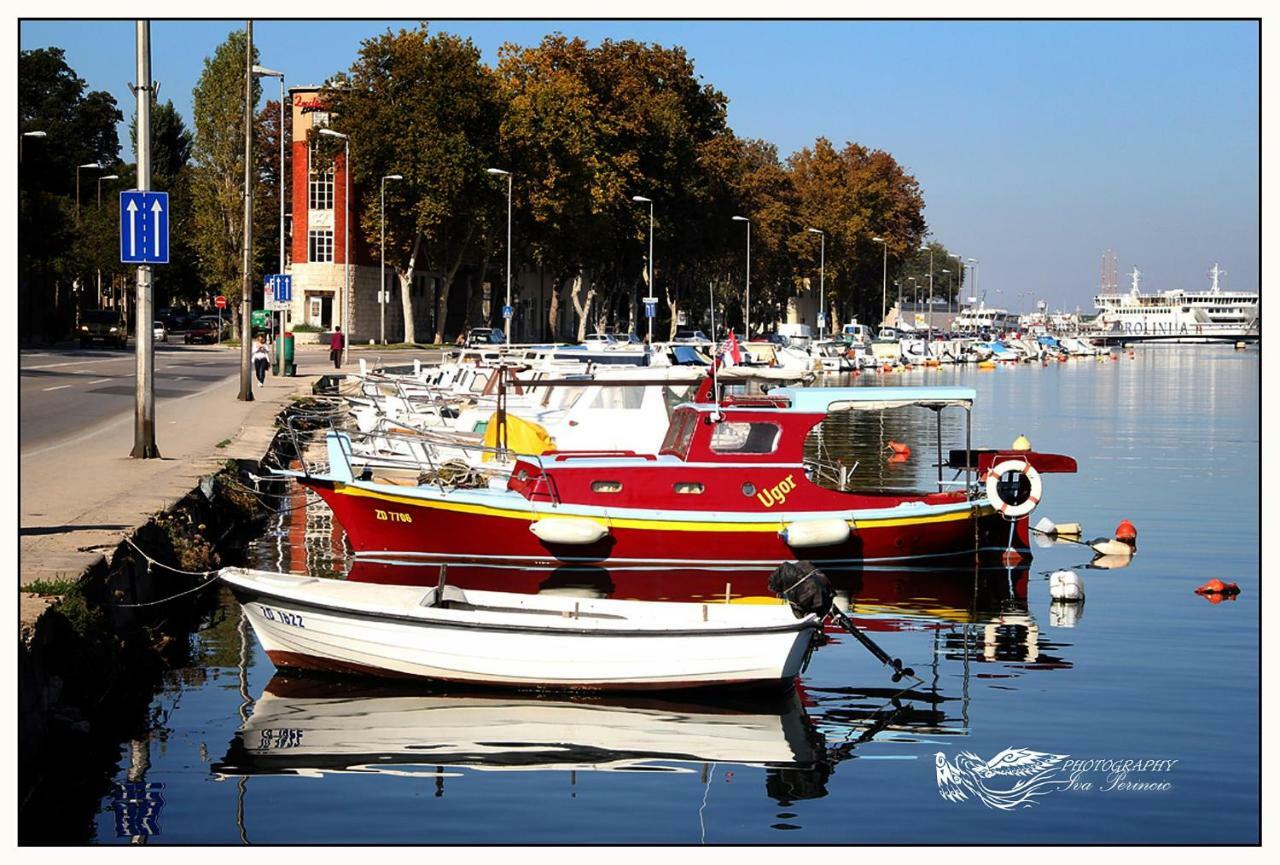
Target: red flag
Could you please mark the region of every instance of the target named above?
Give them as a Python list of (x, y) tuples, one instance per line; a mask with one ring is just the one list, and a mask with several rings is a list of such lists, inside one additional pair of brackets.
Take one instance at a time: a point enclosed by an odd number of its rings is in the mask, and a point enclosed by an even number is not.
[(730, 330), (729, 339), (729, 345), (728, 347), (729, 353), (735, 365), (741, 364), (742, 358), (738, 343), (736, 339), (736, 333)]

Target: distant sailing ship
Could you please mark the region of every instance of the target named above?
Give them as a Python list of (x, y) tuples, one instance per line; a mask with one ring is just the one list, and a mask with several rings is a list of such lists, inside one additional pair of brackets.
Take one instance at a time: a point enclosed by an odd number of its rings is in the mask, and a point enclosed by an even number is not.
[(1105, 290), (1094, 298), (1099, 312), (1096, 324), (1104, 336), (1142, 341), (1177, 343), (1201, 343), (1260, 339), (1260, 317), (1259, 294), (1255, 292), (1223, 291), (1220, 287), (1220, 278), (1225, 272), (1215, 263), (1209, 273), (1212, 286), (1205, 292), (1167, 291), (1156, 294), (1141, 293), (1141, 271), (1135, 266), (1131, 272), (1131, 290), (1127, 293)]

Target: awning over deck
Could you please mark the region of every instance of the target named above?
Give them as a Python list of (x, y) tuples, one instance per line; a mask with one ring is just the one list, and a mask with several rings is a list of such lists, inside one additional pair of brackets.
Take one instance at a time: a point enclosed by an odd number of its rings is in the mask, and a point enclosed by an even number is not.
[(970, 408), (976, 397), (976, 389), (963, 387), (845, 387), (841, 388), (777, 388), (769, 391), (769, 397), (788, 399), (791, 411), (811, 413), (825, 413), (846, 410), (880, 410), (916, 405), (937, 409), (955, 406)]

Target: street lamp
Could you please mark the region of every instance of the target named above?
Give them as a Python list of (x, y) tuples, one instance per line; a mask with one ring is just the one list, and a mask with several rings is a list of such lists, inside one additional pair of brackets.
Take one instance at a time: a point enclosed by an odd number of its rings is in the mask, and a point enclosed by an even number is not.
[(380, 290), (379, 298), (380, 312), (380, 343), (386, 345), (385, 332), (385, 305), (386, 301), (385, 280), (385, 184), (387, 180), (403, 181), (403, 176), (398, 174), (392, 174), (381, 177), (380, 208)]
[(882, 244), (883, 250), (882, 273), (882, 311), (881, 326), (883, 326), (885, 318), (887, 314), (887, 237), (872, 236), (871, 240)]
[(929, 294), (927, 316), (927, 338), (931, 341), (933, 302), (933, 247), (929, 245), (920, 249), (923, 251), (928, 250), (930, 263), (929, 282)]
[(818, 320), (819, 330), (819, 342), (823, 337), (823, 331), (825, 323), (825, 288), (824, 284), (825, 276), (825, 231), (810, 227), (805, 230), (808, 232), (820, 235), (820, 308)]
[(38, 131), (21, 132), (19, 144), (19, 162), (21, 165), (24, 139), (28, 137), (44, 139), (47, 135), (46, 131)]
[(80, 209), (80, 173), (81, 169), (93, 168), (94, 169), (103, 170), (106, 168), (99, 162), (95, 162), (76, 166), (76, 217), (78, 222)]
[[(645, 196), (633, 195), (632, 201), (638, 203), (647, 203), (649, 207), (649, 243), (648, 266), (648, 296), (653, 299), (656, 307), (656, 297), (653, 279), (653, 230), (654, 220), (653, 201)], [(648, 316), (648, 341), (652, 345), (653, 337), (653, 324), (656, 311), (654, 316)]]
[[(959, 269), (957, 277), (958, 283), (956, 292), (957, 310), (959, 305), (959, 292), (963, 287), (964, 270), (965, 266), (963, 256), (959, 254), (949, 254), (949, 257), (956, 258), (959, 265)], [(948, 311), (951, 312), (951, 300), (949, 296), (948, 301)]]
[(750, 313), (750, 247), (751, 225), (750, 221), (746, 216), (734, 215), (731, 220), (746, 223), (747, 229), (746, 262), (746, 284), (744, 314), (744, 342), (749, 341), (750, 337), (749, 317)]
[[(284, 200), (285, 178), (284, 143), (284, 118), (285, 86), (284, 73), (254, 64), (251, 70), (256, 77), (275, 77), (279, 79), (280, 92), (279, 109), (279, 127), (277, 131), (279, 140), (279, 268), (278, 273), (283, 275), (285, 270), (285, 205)], [(281, 349), (277, 347), (275, 361), (275, 372), (279, 373), (281, 366), (280, 353)], [(284, 327), (284, 311), (282, 308), (279, 330), (282, 334)]]
[(349, 252), (350, 220), (350, 175), (349, 138), (347, 134), (341, 133), (326, 127), (319, 128), (319, 134), (341, 139), (344, 143), (344, 291), (343, 302), (338, 306), (342, 314), (343, 323), (347, 325), (348, 332), (343, 342), (344, 350), (351, 337), (351, 324), (346, 314), (347, 306), (350, 302), (350, 259)]
[(979, 261), (973, 258), (968, 258), (967, 261), (973, 263), (974, 278), (973, 295), (981, 298), (979, 302), (985, 305), (985, 295), (979, 295), (977, 290), (978, 284), (978, 271)]
[(506, 345), (511, 346), (511, 320), (512, 316), (511, 295), (511, 237), (512, 177), (511, 172), (496, 168), (490, 168), (485, 171), (492, 176), (507, 176), (507, 184), (508, 213), (507, 226), (507, 256), (506, 279), (506, 301), (504, 307), (504, 328)]

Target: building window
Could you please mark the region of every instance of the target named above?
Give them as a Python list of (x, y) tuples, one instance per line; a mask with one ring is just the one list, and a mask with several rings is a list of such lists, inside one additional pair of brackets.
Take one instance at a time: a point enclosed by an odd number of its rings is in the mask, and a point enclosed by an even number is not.
[(334, 171), (332, 169), (322, 172), (312, 172), (309, 184), (309, 208), (313, 210), (332, 210), (334, 206)]
[(331, 263), (334, 259), (334, 239), (332, 230), (308, 230), (308, 262)]

